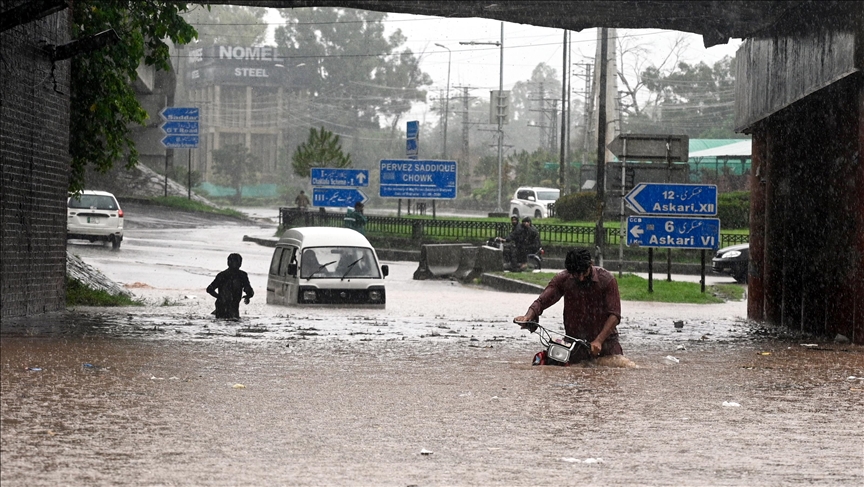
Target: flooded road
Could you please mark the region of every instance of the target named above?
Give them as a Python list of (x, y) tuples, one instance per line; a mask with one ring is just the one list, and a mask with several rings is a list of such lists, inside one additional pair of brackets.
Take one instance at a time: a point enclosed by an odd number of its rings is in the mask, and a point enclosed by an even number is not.
[[(387, 310), (295, 309), (265, 305), (266, 271), (272, 249), (242, 242), (242, 234), (272, 235), (272, 229), (229, 224), (196, 229), (130, 228), (120, 252), (93, 245), (72, 246), (73, 252), (134, 292), (147, 305), (120, 309), (84, 308), (60, 315), (4, 321), (0, 351), (1, 390), (0, 482), (3, 486), (84, 485), (574, 485), (863, 485), (864, 469), (864, 354), (861, 347), (775, 333), (743, 320), (747, 306), (743, 302), (704, 306), (623, 302), (622, 346), (639, 368), (529, 366), (540, 342), (509, 322), (532, 302), (532, 295), (503, 293), (457, 282), (411, 280), (416, 264), (390, 262)], [(212, 300), (203, 290), (236, 250), (257, 294), (238, 322), (212, 320)], [(555, 327), (561, 321), (561, 304), (544, 314), (544, 324)]]

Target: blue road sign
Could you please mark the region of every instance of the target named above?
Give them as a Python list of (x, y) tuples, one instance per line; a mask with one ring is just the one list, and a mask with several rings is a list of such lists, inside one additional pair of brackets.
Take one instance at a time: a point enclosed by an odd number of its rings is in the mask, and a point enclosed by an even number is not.
[(168, 135), (161, 140), (162, 144), (167, 148), (197, 148), (199, 141), (199, 135)]
[(419, 132), (419, 121), (408, 121), (406, 131), (408, 139), (417, 139)]
[(379, 196), (387, 198), (449, 199), (456, 199), (457, 179), (457, 161), (429, 160), (409, 160), (380, 160)]
[(352, 207), (358, 202), (365, 203), (368, 197), (359, 190), (352, 188), (343, 189), (337, 188), (321, 188), (315, 187), (313, 190), (313, 196), (312, 200), (313, 206), (320, 207)]
[(163, 123), (160, 127), (166, 135), (199, 135), (199, 125), (197, 121), (168, 121)]
[(715, 249), (719, 247), (720, 237), (720, 220), (715, 218), (694, 218), (667, 216), (629, 216), (627, 224), (627, 237), (626, 242), (628, 246), (692, 249)]
[(695, 216), (711, 216), (717, 214), (717, 189), (715, 185), (676, 184), (667, 183), (639, 183), (625, 196), (625, 200), (632, 209), (640, 214), (682, 215)]
[(199, 121), (199, 108), (195, 107), (165, 107), (159, 114), (167, 121)]
[(369, 183), (369, 171), (366, 169), (349, 169), (327, 168), (311, 168), (311, 185), (316, 186), (355, 187), (367, 187)]
[(410, 157), (414, 156), (418, 156), (418, 143), (416, 139), (406, 139), (406, 156)]

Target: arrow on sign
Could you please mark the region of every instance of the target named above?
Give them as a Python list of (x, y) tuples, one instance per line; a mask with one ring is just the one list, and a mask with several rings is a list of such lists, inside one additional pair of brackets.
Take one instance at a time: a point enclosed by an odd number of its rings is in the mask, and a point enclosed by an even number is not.
[(699, 216), (712, 216), (717, 214), (717, 189), (715, 185), (682, 184), (670, 183), (640, 183), (625, 196), (625, 200), (630, 207), (639, 214), (657, 214)]
[(630, 229), (630, 233), (632, 234), (634, 238), (638, 239), (644, 232), (645, 231), (641, 229), (639, 225), (635, 225)]

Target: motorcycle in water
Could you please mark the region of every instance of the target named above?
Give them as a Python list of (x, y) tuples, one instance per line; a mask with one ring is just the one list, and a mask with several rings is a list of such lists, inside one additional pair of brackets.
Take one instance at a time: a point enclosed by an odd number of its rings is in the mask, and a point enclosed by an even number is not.
[[(512, 244), (508, 245), (506, 241), (500, 237), (496, 237), (488, 240), (486, 244), (487, 246), (497, 248), (502, 250), (502, 255), (504, 262), (504, 266), (505, 270), (515, 271), (524, 269), (513, 269), (511, 263), (512, 262), (511, 255), (514, 250), (515, 250)], [(530, 253), (527, 255), (526, 266), (525, 270), (530, 271), (542, 269), (543, 256), (545, 253), (541, 246), (535, 253)]]
[[(569, 365), (570, 356), (577, 347), (585, 347), (590, 351), (590, 345), (587, 341), (569, 336), (565, 334), (550, 330), (540, 325), (538, 321), (521, 321), (513, 320), (516, 324), (532, 333), (536, 332), (539, 336), (541, 344), (545, 347), (545, 350), (535, 355), (534, 361), (532, 365), (554, 365), (565, 366)], [(552, 337), (553, 334), (558, 337)]]

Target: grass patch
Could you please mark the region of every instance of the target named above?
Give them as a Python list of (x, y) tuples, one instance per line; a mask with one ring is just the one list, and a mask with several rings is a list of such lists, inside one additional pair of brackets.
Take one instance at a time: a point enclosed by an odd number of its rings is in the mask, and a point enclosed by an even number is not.
[(77, 280), (67, 277), (66, 280), (66, 306), (103, 306), (108, 307), (131, 306), (140, 306), (144, 304), (139, 301), (136, 301), (125, 295), (113, 295), (103, 290), (95, 290)]
[[(644, 301), (697, 304), (711, 304), (722, 303), (728, 300), (742, 300), (744, 292), (743, 287), (730, 284), (706, 286), (706, 292), (702, 294), (700, 283), (669, 281), (654, 279), (653, 283), (654, 293), (648, 293), (648, 280), (633, 274), (623, 274), (621, 278), (617, 278), (621, 299), (629, 301)], [(495, 273), (509, 278), (543, 286), (547, 285), (555, 273)]]
[(215, 208), (197, 201), (178, 196), (172, 196), (164, 197), (154, 197), (152, 200), (160, 205), (184, 210), (217, 214), (243, 219), (247, 218), (242, 212), (228, 208), (224, 209), (220, 208)]

